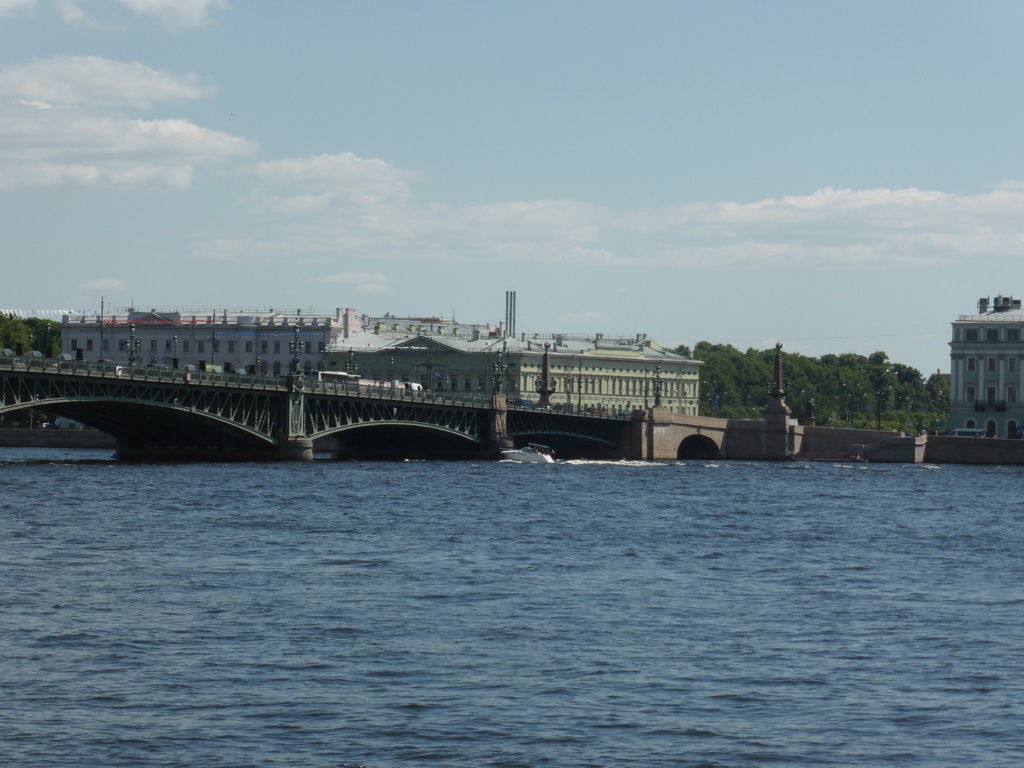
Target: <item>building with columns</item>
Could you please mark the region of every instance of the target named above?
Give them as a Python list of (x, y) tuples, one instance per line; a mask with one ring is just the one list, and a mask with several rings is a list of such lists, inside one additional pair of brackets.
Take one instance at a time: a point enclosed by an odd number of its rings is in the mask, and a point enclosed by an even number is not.
[(501, 392), (515, 404), (545, 406), (570, 412), (595, 412), (616, 415), (657, 406), (679, 414), (697, 415), (699, 398), (698, 374), (702, 362), (673, 354), (642, 334), (621, 338), (553, 334), (507, 335), (505, 324), (468, 326), (435, 318), (375, 318), (364, 325), (364, 332), (342, 339), (326, 351), (325, 370), (353, 373), (369, 381), (412, 383), (431, 390), (488, 395)]
[(963, 428), (983, 429), (991, 437), (1018, 438), (1024, 421), (1024, 403), (1021, 396), (1024, 385), (1022, 366), (1024, 359), (1024, 312), (1021, 308), (1021, 301), (1006, 296), (997, 296), (991, 300), (987, 297), (979, 299), (977, 313), (963, 316), (952, 322), (950, 382), (950, 429)]
[(337, 309), (335, 315), (321, 315), (309, 311), (222, 309), (161, 309), (139, 310), (131, 308), (123, 312), (71, 313), (62, 316), (62, 352), (80, 359), (125, 364), (133, 358), (136, 365), (206, 368), (276, 374), (288, 373), (290, 363), (297, 350), (300, 368), (308, 372), (322, 369), (325, 350), (362, 326), (352, 309)]

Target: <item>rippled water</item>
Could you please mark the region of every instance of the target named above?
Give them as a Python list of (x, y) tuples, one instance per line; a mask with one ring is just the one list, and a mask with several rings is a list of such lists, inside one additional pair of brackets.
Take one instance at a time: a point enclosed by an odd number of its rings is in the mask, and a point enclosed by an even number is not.
[(6, 449), (0, 452), (0, 696), (0, 764), (28, 766), (559, 766), (1013, 766), (1024, 764), (1024, 590), (1021, 586), (1024, 522), (1020, 468), (718, 463), (639, 464), (335, 463), (264, 465), (134, 465), (105, 461), (106, 453)]

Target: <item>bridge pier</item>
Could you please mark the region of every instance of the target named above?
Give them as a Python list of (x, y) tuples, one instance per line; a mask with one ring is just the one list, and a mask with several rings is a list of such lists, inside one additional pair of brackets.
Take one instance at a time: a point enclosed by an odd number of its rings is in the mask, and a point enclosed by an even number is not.
[(495, 460), (502, 459), (502, 450), (515, 450), (515, 445), (512, 439), (508, 438), (496, 438), (488, 441), (486, 448), (484, 449), (482, 458)]

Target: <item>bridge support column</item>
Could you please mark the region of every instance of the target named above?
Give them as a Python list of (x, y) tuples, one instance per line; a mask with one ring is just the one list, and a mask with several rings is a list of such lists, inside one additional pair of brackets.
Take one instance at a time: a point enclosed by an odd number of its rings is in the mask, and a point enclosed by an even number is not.
[(485, 449), (486, 458), (497, 460), (501, 458), (501, 451), (514, 449), (514, 442), (508, 437), (507, 424), (508, 401), (506, 396), (496, 393), (492, 399), (491, 436)]
[(306, 438), (300, 438), (298, 439), (292, 439), (282, 444), (278, 450), (278, 460), (287, 461), (313, 461), (313, 440)]
[(503, 438), (499, 439), (493, 439), (489, 441), (487, 446), (484, 450), (485, 454), (484, 458), (495, 460), (502, 459), (502, 450), (513, 450), (515, 447), (514, 442), (508, 438)]

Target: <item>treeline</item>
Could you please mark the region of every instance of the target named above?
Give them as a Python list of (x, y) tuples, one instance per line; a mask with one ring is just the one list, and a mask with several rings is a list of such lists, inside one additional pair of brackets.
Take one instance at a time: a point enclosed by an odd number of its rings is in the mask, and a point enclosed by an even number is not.
[(20, 318), (12, 314), (0, 314), (0, 348), (9, 349), (16, 353), (27, 354), (37, 350), (47, 357), (58, 355), (61, 350), (61, 326), (59, 322), (37, 318)]
[[(783, 351), (783, 381), (787, 403), (802, 424), (813, 415), (817, 425), (869, 429), (940, 432), (948, 428), (949, 396), (949, 379), (936, 373), (924, 378), (917, 369), (889, 360), (885, 352), (877, 352), (864, 356), (850, 353), (813, 358)], [(686, 345), (676, 348), (677, 353), (704, 361), (700, 374), (701, 388), (700, 414), (725, 418), (759, 418), (769, 399), (773, 380), (775, 349), (741, 351), (730, 345), (713, 344), (702, 341), (691, 351)]]

